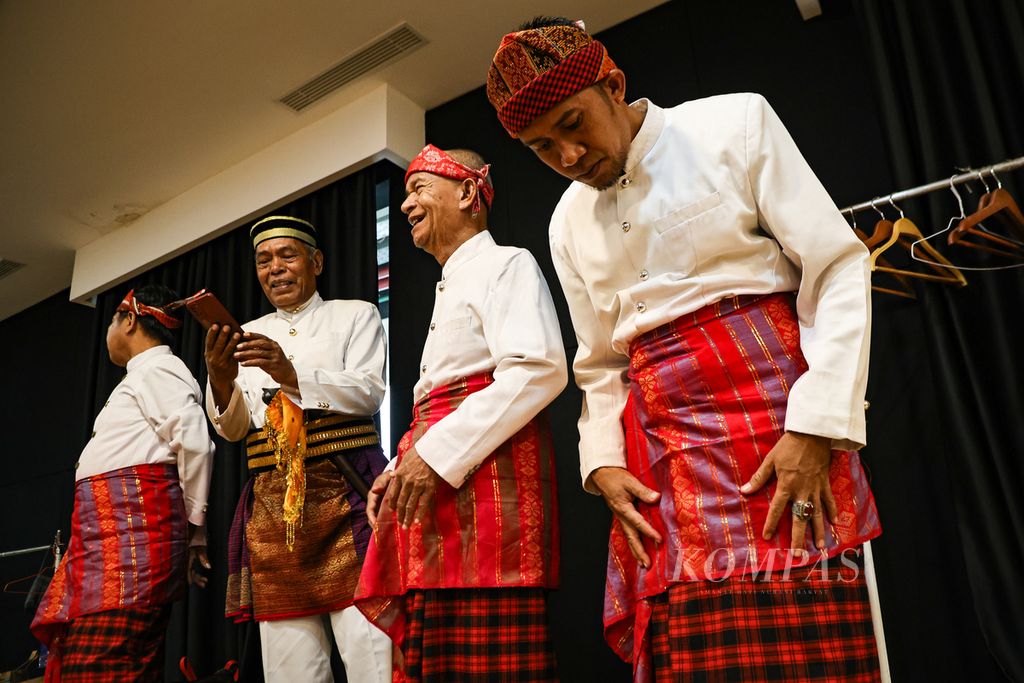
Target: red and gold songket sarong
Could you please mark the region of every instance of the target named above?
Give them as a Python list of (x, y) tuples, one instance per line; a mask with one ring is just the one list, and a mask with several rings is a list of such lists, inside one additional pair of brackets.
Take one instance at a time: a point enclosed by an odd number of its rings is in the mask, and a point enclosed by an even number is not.
[[(556, 588), (559, 566), (557, 512), (553, 452), (545, 413), (539, 414), (490, 455), (458, 490), (443, 482), (438, 487), (429, 516), (402, 529), (386, 501), (382, 503), (357, 590), (357, 605), (377, 626), (386, 632), (399, 648), (404, 644), (406, 620), (405, 596), (409, 591), (454, 588)], [(398, 462), (429, 428), (454, 411), (466, 397), (494, 382), (492, 376), (480, 374), (435, 390), (415, 404), (413, 424), (398, 446)]]
[[(800, 334), (791, 294), (761, 296), (730, 297), (635, 338), (630, 348), (630, 393), (623, 416), (628, 468), (645, 485), (663, 494), (655, 505), (638, 504), (639, 511), (665, 539), (662, 544), (644, 543), (653, 563), (646, 570), (633, 557), (618, 522), (612, 523), (604, 615), (606, 640), (623, 659), (634, 662), (636, 680), (649, 680), (650, 647), (647, 633), (653, 599), (678, 584), (700, 582), (721, 590), (724, 581), (737, 581), (760, 570), (780, 573), (787, 561), (795, 565), (790, 554), (791, 516), (785, 515), (774, 538), (766, 542), (761, 536), (776, 480), (748, 498), (738, 493), (784, 432), (789, 389), (808, 368), (799, 346)], [(835, 520), (825, 522), (826, 555), (830, 558), (859, 551), (859, 545), (881, 533), (877, 511), (857, 452), (832, 451), (829, 477), (839, 513)], [(811, 563), (819, 561), (810, 532), (805, 545)]]
[(67, 551), (41, 601), (31, 626), (32, 633), (50, 648), (46, 679), (59, 681), (63, 635), (69, 623), (77, 618), (106, 611), (166, 605), (184, 596), (187, 528), (183, 499), (176, 466), (151, 464), (126, 467), (77, 481), (70, 539)]

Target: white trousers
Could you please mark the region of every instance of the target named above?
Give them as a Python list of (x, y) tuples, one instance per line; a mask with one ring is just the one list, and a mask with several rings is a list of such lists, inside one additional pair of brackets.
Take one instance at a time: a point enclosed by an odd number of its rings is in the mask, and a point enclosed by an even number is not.
[(333, 679), (330, 663), (331, 649), (328, 620), (349, 680), (355, 683), (391, 683), (392, 642), (384, 633), (372, 625), (355, 606), (326, 615), (316, 615), (284, 620), (259, 622), (263, 668), (266, 683), (332, 683)]

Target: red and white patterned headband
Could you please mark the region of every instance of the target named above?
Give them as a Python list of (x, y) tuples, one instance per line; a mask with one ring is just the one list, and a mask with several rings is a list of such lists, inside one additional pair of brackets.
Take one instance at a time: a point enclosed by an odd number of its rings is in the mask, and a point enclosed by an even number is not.
[(426, 172), (443, 177), (458, 180), (471, 179), (475, 181), (478, 191), (474, 200), (473, 213), (479, 213), (481, 196), (489, 209), (493, 204), (494, 190), (493, 185), (487, 182), (490, 164), (486, 164), (480, 169), (474, 169), (458, 162), (445, 152), (429, 143), (411, 162), (404, 179), (408, 182), (409, 177), (416, 172)]
[(140, 302), (134, 297), (134, 290), (130, 290), (116, 309), (117, 312), (133, 312), (137, 316), (150, 316), (155, 318), (160, 324), (169, 329), (178, 329), (182, 324), (182, 322), (168, 314), (161, 308), (153, 307)]

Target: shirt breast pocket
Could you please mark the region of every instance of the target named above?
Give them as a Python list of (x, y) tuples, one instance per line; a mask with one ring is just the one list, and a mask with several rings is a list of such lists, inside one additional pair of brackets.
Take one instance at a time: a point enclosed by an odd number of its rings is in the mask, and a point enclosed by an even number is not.
[(704, 214), (709, 212), (721, 205), (721, 195), (716, 191), (699, 200), (689, 203), (671, 211), (653, 222), (653, 230), (663, 236), (682, 228)]
[(439, 337), (442, 342), (449, 345), (453, 345), (462, 346), (470, 342), (472, 338), (473, 316), (462, 316), (445, 321), (438, 326)]
[(664, 260), (667, 268), (684, 276), (692, 275), (698, 268), (698, 253), (705, 251), (701, 248), (706, 240), (713, 236), (716, 223), (721, 212), (722, 203), (720, 194), (716, 191), (697, 201), (685, 204), (652, 222), (652, 227), (656, 236), (653, 245), (657, 256), (656, 260)]

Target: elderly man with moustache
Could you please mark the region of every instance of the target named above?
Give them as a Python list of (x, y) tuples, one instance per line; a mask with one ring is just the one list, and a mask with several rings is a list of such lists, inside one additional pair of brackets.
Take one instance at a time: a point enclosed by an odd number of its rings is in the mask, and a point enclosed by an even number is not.
[(401, 208), (409, 216), (414, 244), (432, 255), (441, 267), (431, 322), (422, 355), (412, 427), (400, 442), (397, 467), (376, 479), (368, 505), (376, 524), (357, 594), (359, 607), (396, 641), (397, 681), (505, 680), (549, 681), (557, 678), (546, 609), (545, 590), (556, 586), (558, 575), (558, 521), (553, 454), (544, 407), (566, 386), (567, 370), (561, 336), (549, 290), (534, 258), (524, 249), (497, 245), (487, 228), (494, 193), (488, 167), (480, 156), (467, 150), (443, 151), (429, 144), (413, 161), (405, 174), (407, 197)]
[(250, 477), (238, 503), (229, 540), (229, 577), (226, 613), (237, 620), (253, 618), (259, 623), (265, 678), (270, 682), (331, 681), (330, 640), (332, 633), (350, 681), (390, 681), (391, 645), (351, 603), (370, 532), (360, 489), (365, 489), (387, 464), (372, 419), (384, 397), (385, 341), (377, 307), (363, 301), (324, 300), (317, 291), (316, 279), (323, 269), (323, 254), (317, 247), (316, 229), (309, 222), (290, 216), (271, 216), (251, 227), (257, 278), (275, 311), (234, 330), (213, 324), (205, 341), (209, 383), (206, 398), (207, 412), (218, 433), (231, 441), (245, 439)]

